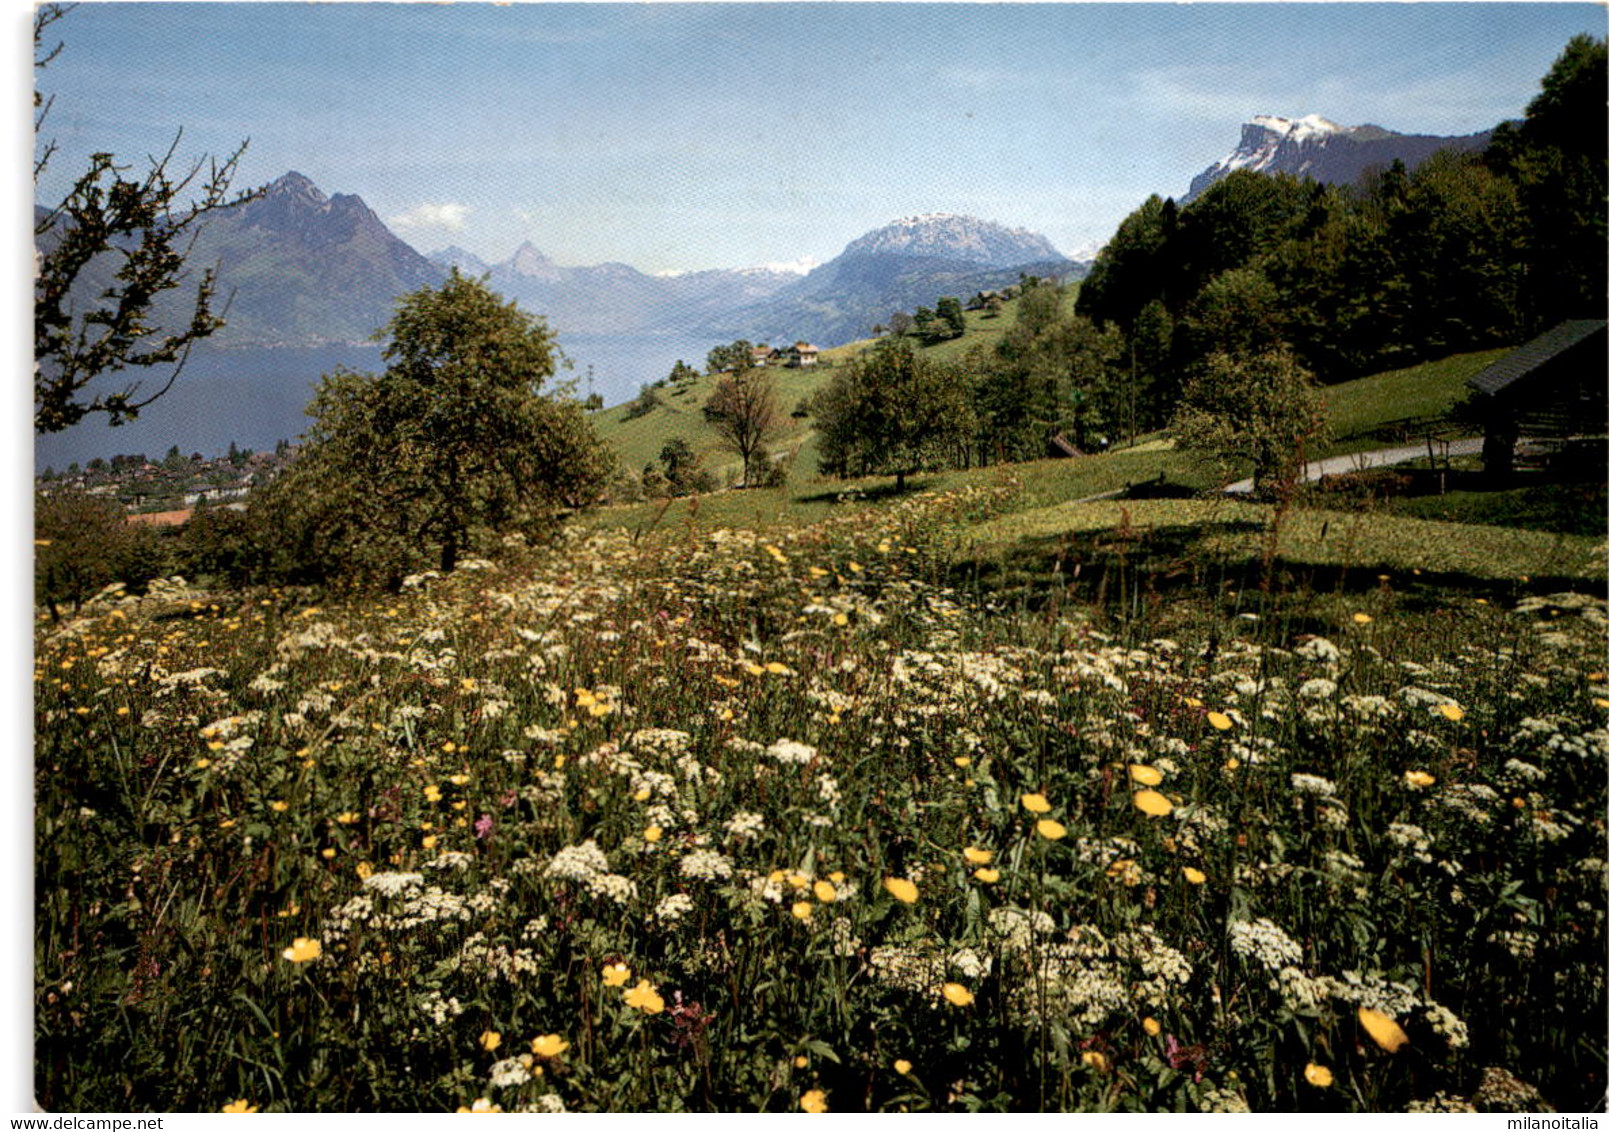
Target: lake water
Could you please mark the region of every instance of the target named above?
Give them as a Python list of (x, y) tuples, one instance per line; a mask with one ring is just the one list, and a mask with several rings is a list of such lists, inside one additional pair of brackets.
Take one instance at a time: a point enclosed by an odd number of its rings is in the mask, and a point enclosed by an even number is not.
[[(335, 346), (329, 347), (196, 351), (175, 386), (134, 421), (113, 429), (98, 419), (88, 420), (62, 433), (35, 438), (35, 471), (124, 454), (144, 454), (155, 460), (176, 444), (185, 454), (223, 455), (232, 443), (243, 449), (270, 450), (280, 439), (295, 440), (309, 425), (304, 411), (321, 376), (339, 366), (374, 373), (383, 368), (378, 346)], [(706, 355), (718, 342), (706, 339), (560, 334), (560, 347), (573, 366), (557, 375), (556, 381), (574, 380), (579, 397), (596, 390), (610, 406), (632, 398), (641, 385), (667, 376), (678, 359), (700, 368)]]

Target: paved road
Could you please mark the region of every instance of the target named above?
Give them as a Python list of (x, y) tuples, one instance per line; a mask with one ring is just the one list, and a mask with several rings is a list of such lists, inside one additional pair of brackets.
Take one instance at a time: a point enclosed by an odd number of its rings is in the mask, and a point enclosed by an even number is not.
[[(1332, 457), (1307, 463), (1304, 468), (1303, 481), (1315, 481), (1323, 476), (1352, 472), (1407, 462), (1427, 456), (1425, 443), (1416, 444)], [(1444, 452), (1452, 456), (1479, 455), (1484, 439), (1476, 437), (1449, 441)], [(1223, 490), (1235, 494), (1249, 494), (1253, 487), (1253, 479), (1244, 479), (1230, 484)], [(1441, 457), (1443, 450), (1441, 444), (1436, 444), (1436, 455)]]

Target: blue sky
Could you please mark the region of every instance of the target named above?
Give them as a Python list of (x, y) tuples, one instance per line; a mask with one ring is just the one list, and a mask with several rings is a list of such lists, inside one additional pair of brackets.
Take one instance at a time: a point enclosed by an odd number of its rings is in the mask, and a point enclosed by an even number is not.
[(1371, 122), (1407, 132), (1466, 134), (1518, 115), (1572, 33), (1605, 33), (1604, 9), (1588, 4), (633, 4), (306, 4), (87, 2), (56, 25), (66, 50), (39, 78), (57, 103), (45, 131), (63, 147), (52, 172), (64, 178), (95, 148), (134, 158), (165, 147), (183, 125), (183, 153), (223, 152), (250, 137), (241, 179), (260, 184), (296, 168), (328, 192), (357, 193), (421, 252), (455, 243), (494, 261), (528, 240), (564, 265), (620, 260), (651, 272), (829, 259), (851, 239), (898, 216), (930, 211), (963, 212), (1042, 232), (1067, 253), (1103, 239), (1148, 193), (1182, 194), (1191, 176), (1231, 150), (1251, 114), (1322, 115), (1344, 124)]

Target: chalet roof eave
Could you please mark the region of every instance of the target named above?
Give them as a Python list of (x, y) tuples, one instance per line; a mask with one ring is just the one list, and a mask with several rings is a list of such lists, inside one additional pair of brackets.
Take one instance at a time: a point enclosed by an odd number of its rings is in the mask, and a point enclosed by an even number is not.
[(1586, 319), (1562, 322), (1539, 336), (1513, 350), (1466, 382), (1468, 386), (1481, 393), (1494, 396), (1500, 394), (1515, 382), (1597, 334), (1603, 334), (1609, 321)]

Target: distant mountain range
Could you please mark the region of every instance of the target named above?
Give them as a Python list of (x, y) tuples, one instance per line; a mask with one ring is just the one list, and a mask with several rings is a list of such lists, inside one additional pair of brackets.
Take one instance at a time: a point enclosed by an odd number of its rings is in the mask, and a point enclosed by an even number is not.
[(1273, 174), (1283, 172), (1329, 184), (1356, 184), (1369, 167), (1386, 167), (1399, 158), (1410, 170), (1441, 149), (1482, 150), (1490, 143), (1492, 131), (1462, 136), (1404, 135), (1374, 125), (1342, 126), (1314, 114), (1297, 119), (1260, 115), (1243, 125), (1240, 142), (1233, 152), (1192, 179), (1183, 203), (1188, 203), (1237, 168)]
[(975, 218), (950, 214), (930, 214), (897, 220), (851, 241), (838, 256), (778, 290), (763, 302), (730, 311), (725, 322), (713, 324), (728, 336), (769, 342), (802, 338), (821, 346), (832, 346), (869, 335), (874, 324), (885, 323), (897, 311), (911, 312), (918, 306), (931, 306), (943, 295), (965, 298), (976, 292), (1015, 283), (1022, 274), (1061, 278), (1082, 278), (1089, 266), (1062, 256), (1044, 236)]
[(796, 278), (796, 274), (762, 268), (719, 269), (670, 275), (650, 275), (620, 263), (573, 267), (559, 266), (528, 242), (505, 261), (491, 265), (454, 246), (431, 254), (428, 259), (440, 269), (455, 267), (474, 275), (489, 274), (492, 288), (528, 310), (541, 314), (560, 332), (615, 335), (705, 332), (706, 326), (734, 308), (760, 302)]
[[(327, 195), (301, 173), (289, 172), (272, 182), (257, 200), (218, 212), (203, 227), (190, 263), (217, 266), (220, 295), (230, 297), (226, 327), (209, 341), (210, 348), (321, 347), (365, 342), (392, 317), (397, 297), (444, 279), (451, 268), (489, 277), (492, 288), (542, 317), (561, 334), (622, 337), (737, 338), (779, 342), (806, 339), (826, 347), (861, 337), (897, 311), (1015, 282), (1020, 273), (1073, 276), (1080, 271), (1041, 235), (965, 216), (934, 214), (899, 220), (853, 240), (837, 258), (805, 275), (766, 268), (738, 268), (652, 276), (622, 263), (561, 267), (528, 242), (499, 263), (489, 264), (461, 248), (449, 247), (425, 256), (394, 235), (358, 195)], [(182, 288), (160, 313), (165, 324), (183, 321)]]

